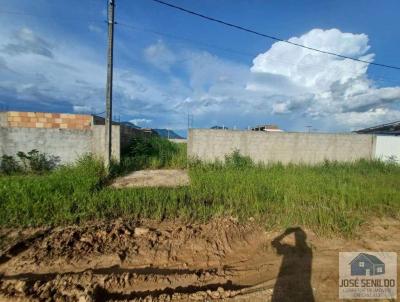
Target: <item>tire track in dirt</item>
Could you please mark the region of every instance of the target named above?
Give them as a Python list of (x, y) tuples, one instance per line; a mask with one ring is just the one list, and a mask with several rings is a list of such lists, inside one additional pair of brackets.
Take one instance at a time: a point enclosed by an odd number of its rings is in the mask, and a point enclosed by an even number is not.
[[(82, 302), (103, 301), (243, 301), (287, 301), (274, 299), (274, 287), (278, 281), (283, 284), (304, 281), (291, 270), (281, 273), (282, 257), (277, 254), (275, 239), (278, 232), (266, 232), (256, 224), (241, 224), (232, 219), (218, 219), (205, 224), (185, 223), (174, 221), (155, 222), (151, 221), (127, 221), (99, 222), (81, 226), (62, 227), (37, 231), (9, 244), (0, 257), (3, 261), (0, 265), (0, 301), (77, 301)], [(291, 248), (296, 245), (295, 238), (289, 236), (282, 241), (282, 246), (289, 249), (289, 258), (297, 272), (306, 271), (305, 251), (309, 251), (312, 264), (310, 268), (310, 288), (316, 301), (337, 301), (338, 252), (368, 249), (388, 250), (395, 251), (400, 250), (400, 222), (396, 220), (374, 221), (362, 229), (363, 238), (348, 240), (341, 238), (322, 238), (309, 231), (304, 239), (307, 249), (300, 252)], [(300, 297), (302, 288), (293, 289)], [(290, 287), (285, 293), (288, 297), (291, 293)]]

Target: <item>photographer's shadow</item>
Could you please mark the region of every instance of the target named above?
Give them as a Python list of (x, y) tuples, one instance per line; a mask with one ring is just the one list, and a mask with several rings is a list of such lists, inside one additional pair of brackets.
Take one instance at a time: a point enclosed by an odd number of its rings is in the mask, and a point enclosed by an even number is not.
[[(294, 228), (289, 228), (282, 234), (277, 237), (271, 242), (273, 247), (276, 248), (277, 253), (283, 257), (279, 273), (275, 284), (272, 298), (272, 302), (291, 302), (296, 301), (307, 302), (311, 302), (315, 301), (311, 284), (312, 258), (312, 249), (307, 245), (305, 232), (301, 228), (298, 227)], [(294, 233), (295, 241), (295, 246), (282, 243), (282, 239), (291, 234)]]

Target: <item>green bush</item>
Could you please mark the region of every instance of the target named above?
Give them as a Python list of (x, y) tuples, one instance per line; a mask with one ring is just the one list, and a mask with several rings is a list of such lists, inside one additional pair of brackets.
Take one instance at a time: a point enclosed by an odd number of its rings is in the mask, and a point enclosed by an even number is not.
[(22, 172), (22, 168), (19, 163), (15, 159), (13, 156), (3, 155), (1, 160), (0, 171), (8, 175), (20, 172), (21, 170)]
[(17, 153), (17, 155), (22, 163), (26, 172), (30, 171), (33, 172), (44, 172), (49, 171), (55, 168), (60, 161), (58, 156), (47, 155), (46, 153), (42, 153), (35, 149), (33, 149), (27, 153), (27, 154), (21, 151)]
[(5, 174), (22, 173), (20, 172), (29, 173), (38, 173), (47, 172), (53, 170), (57, 166), (60, 161), (59, 157), (45, 154), (47, 153), (42, 153), (35, 149), (34, 149), (26, 153), (21, 151), (17, 153), (18, 161), (13, 156), (5, 155), (2, 156), (0, 168), (0, 172)]
[(230, 154), (225, 156), (225, 164), (229, 167), (240, 168), (252, 167), (255, 165), (249, 156), (245, 156), (240, 154), (239, 150), (235, 150), (234, 152)]

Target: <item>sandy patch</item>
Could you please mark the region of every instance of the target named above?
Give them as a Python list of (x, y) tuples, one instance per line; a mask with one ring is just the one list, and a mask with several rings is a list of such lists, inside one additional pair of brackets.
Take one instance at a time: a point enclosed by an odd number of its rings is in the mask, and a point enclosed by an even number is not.
[(116, 188), (139, 187), (174, 187), (185, 186), (189, 185), (189, 176), (187, 170), (140, 170), (119, 178), (114, 181), (111, 186)]

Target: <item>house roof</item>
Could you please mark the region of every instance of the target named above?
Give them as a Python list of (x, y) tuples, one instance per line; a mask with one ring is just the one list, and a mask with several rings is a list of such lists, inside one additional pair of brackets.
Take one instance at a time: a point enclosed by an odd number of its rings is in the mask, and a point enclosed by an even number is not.
[(376, 134), (396, 135), (400, 135), (400, 121), (396, 121), (398, 122), (389, 123), (375, 126), (355, 131), (357, 133), (361, 134), (365, 134), (369, 133)]
[(273, 131), (281, 132), (283, 131), (277, 125), (271, 124), (266, 124), (264, 125), (258, 125), (254, 127), (251, 128), (251, 130), (256, 131), (268, 131), (275, 132)]
[(352, 263), (361, 257), (365, 257), (366, 258), (373, 264), (384, 264), (384, 262), (383, 262), (377, 257), (376, 256), (365, 253), (361, 253), (351, 261), (350, 264)]

